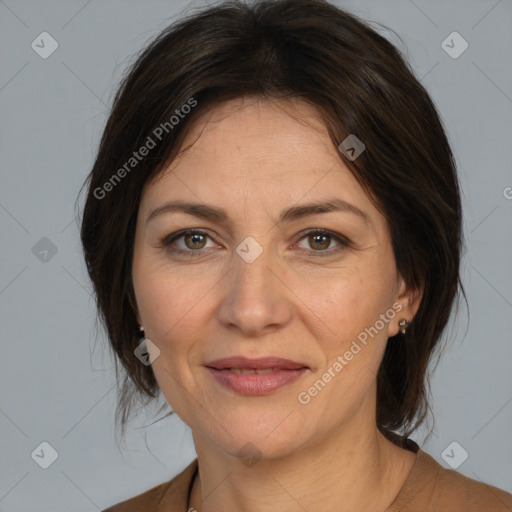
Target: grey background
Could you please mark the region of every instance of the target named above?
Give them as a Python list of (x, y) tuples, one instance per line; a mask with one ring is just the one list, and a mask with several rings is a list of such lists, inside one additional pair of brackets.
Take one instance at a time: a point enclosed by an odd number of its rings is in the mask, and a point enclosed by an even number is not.
[[(81, 253), (74, 209), (75, 198), (92, 164), (114, 90), (132, 55), (188, 6), (199, 7), (204, 2), (111, 0), (48, 1), (0, 0), (0, 110), (1, 187), (0, 192), (1, 253), (0, 296), (2, 340), (0, 430), (1, 463), (0, 512), (95, 511), (150, 488), (182, 470), (195, 455), (189, 428), (175, 416), (141, 429), (152, 417), (143, 411), (129, 429), (126, 448), (120, 452), (114, 441), (115, 375), (104, 337), (95, 338), (95, 308)], [(451, 341), (433, 377), (433, 409), (436, 420), (433, 435), (424, 443), (425, 428), (413, 437), (445, 467), (441, 452), (455, 440), (470, 454), (458, 471), (512, 492), (512, 379), (510, 369), (512, 357), (512, 199), (512, 171), (512, 69), (512, 1), (450, 0), (337, 1), (364, 19), (385, 23), (402, 37), (409, 60), (439, 108), (453, 146), (462, 181), (467, 247), (462, 270), (469, 300), (470, 324), (464, 307), (449, 331)], [(60, 46), (48, 59), (42, 59), (30, 46), (42, 31), (48, 31)], [(452, 31), (459, 32), (470, 46), (457, 60), (450, 57), (440, 44)], [(44, 471), (30, 456), (43, 440), (51, 444), (60, 456)], [(52, 256), (32, 248), (46, 236), (58, 251)], [(404, 48), (394, 34), (383, 32), (389, 39)]]

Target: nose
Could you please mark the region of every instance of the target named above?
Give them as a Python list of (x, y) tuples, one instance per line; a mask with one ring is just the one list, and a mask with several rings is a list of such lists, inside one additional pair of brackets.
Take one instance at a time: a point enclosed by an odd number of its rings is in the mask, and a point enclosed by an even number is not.
[(232, 269), (221, 282), (222, 292), (222, 300), (218, 310), (219, 321), (228, 329), (237, 330), (245, 336), (250, 337), (257, 337), (282, 328), (290, 322), (293, 313), (292, 294), (285, 282), (282, 267), (275, 261), (275, 257), (270, 249), (264, 249), (262, 253), (253, 261), (249, 263), (236, 253), (233, 255)]

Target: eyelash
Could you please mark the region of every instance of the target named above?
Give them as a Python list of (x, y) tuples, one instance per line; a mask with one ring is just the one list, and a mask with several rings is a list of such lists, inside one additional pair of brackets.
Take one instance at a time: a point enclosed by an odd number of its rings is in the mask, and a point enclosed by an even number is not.
[[(322, 235), (327, 236), (334, 240), (339, 244), (336, 248), (327, 250), (311, 250), (310, 252), (313, 257), (327, 257), (340, 252), (351, 245), (348, 239), (331, 231), (317, 228), (304, 232), (299, 239), (299, 242), (311, 235)], [(202, 249), (192, 250), (184, 250), (171, 247), (172, 243), (188, 234), (195, 234), (211, 238), (206, 232), (196, 229), (187, 229), (167, 236), (161, 240), (161, 246), (170, 252), (190, 257), (196, 257), (201, 254)]]

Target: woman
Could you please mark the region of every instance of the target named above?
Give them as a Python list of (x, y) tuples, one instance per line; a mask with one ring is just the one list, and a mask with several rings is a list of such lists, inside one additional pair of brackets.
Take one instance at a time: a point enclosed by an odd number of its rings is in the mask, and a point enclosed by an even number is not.
[(363, 22), (322, 0), (271, 0), (249, 4), (230, 2), (206, 9), (166, 29), (140, 56), (118, 91), (89, 180), (81, 230), (85, 256), (111, 346), (126, 373), (118, 410), (124, 430), (136, 394), (152, 399), (161, 391), (171, 408), (191, 429), (198, 458), (172, 480), (107, 510), (111, 511), (265, 511), (269, 510), (384, 511), (504, 511), (512, 508), (512, 495), (443, 468), (408, 438), (426, 416), (426, 369), (461, 291), (459, 268), (462, 241), (459, 187), (452, 153), (434, 105), (397, 50)]

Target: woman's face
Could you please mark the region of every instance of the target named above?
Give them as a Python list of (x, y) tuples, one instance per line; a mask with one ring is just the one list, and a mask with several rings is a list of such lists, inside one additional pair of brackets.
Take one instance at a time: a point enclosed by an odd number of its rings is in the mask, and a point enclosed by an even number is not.
[[(166, 401), (198, 437), (209, 440), (219, 449), (234, 455), (250, 445), (263, 457), (280, 457), (302, 446), (312, 446), (333, 433), (375, 429), (376, 377), (388, 337), (397, 334), (400, 318), (411, 319), (416, 311), (397, 272), (387, 223), (344, 164), (315, 111), (304, 103), (235, 100), (214, 109), (188, 134), (183, 147), (191, 146), (161, 175), (145, 187), (138, 214), (133, 265), (133, 281), (140, 322), (160, 353), (151, 366)], [(236, 356), (249, 358), (276, 357), (293, 361), (306, 370), (282, 369), (274, 374), (245, 375), (229, 370), (207, 368), (215, 360)], [(175, 201), (197, 204), (193, 207), (168, 206)], [(312, 204), (330, 203), (331, 207), (313, 209)]]

